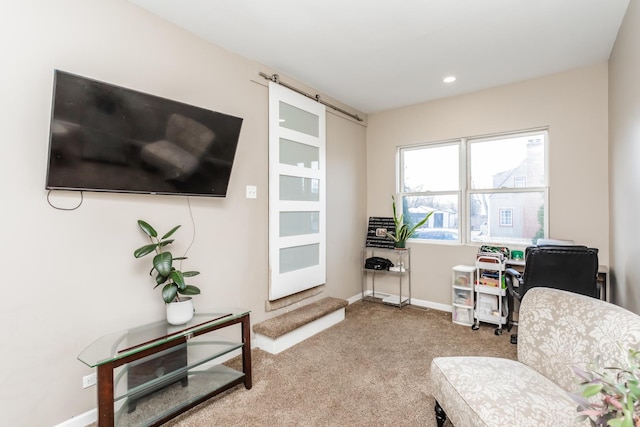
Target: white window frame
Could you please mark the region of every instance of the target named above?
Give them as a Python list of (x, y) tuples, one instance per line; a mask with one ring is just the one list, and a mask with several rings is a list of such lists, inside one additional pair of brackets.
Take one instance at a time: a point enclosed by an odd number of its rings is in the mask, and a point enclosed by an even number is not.
[[(542, 192), (544, 200), (544, 224), (543, 228), (544, 238), (548, 238), (549, 234), (549, 138), (548, 128), (535, 129), (465, 138), (397, 147), (396, 154), (397, 175), (396, 179), (397, 189), (397, 198), (402, 206), (403, 197), (420, 196), (434, 196), (458, 193), (458, 241), (433, 240), (421, 239), (409, 239), (413, 242), (445, 244), (471, 244), (476, 245), (487, 244), (487, 242), (482, 243), (471, 241), (471, 231), (470, 220), (471, 216), (470, 199), (473, 194), (482, 193), (511, 193)], [(503, 189), (472, 189), (471, 182), (471, 160), (468, 153), (470, 144), (479, 142), (512, 137), (524, 137), (528, 135), (538, 135), (544, 133), (544, 160), (545, 164), (544, 173), (544, 186), (524, 188), (516, 186)], [(459, 191), (409, 192), (404, 192), (404, 174), (403, 155), (404, 151), (435, 147), (453, 144), (459, 145)], [(497, 237), (494, 244), (503, 244)]]

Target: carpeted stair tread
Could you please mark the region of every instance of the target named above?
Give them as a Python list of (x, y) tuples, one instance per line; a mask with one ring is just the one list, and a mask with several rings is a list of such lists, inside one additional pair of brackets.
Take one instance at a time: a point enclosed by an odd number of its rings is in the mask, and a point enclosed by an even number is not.
[(270, 338), (275, 339), (284, 335), (335, 311), (347, 306), (348, 302), (342, 299), (331, 297), (326, 297), (320, 300), (256, 324), (252, 327), (254, 332)]

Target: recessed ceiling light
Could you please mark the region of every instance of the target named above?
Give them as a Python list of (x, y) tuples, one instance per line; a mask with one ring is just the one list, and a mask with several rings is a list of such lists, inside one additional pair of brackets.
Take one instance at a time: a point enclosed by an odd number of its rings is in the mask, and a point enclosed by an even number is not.
[(456, 77), (454, 76), (448, 76), (443, 79), (444, 84), (445, 83), (452, 83), (456, 81)]

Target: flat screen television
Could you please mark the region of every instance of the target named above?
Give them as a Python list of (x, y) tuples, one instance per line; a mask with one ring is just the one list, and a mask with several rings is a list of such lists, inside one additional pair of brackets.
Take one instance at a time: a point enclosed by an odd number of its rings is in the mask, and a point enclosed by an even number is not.
[(222, 197), (226, 196), (243, 119), (240, 118), (56, 70), (54, 82), (46, 189), (155, 194), (188, 195)]

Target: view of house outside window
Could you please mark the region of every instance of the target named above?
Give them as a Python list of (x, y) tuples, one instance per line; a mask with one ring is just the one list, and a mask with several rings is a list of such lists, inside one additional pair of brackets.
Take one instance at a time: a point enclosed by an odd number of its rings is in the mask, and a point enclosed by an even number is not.
[(547, 131), (540, 131), (478, 138), (466, 138), (448, 142), (425, 144), (399, 148), (399, 197), (402, 202), (406, 222), (417, 222), (428, 212), (434, 212), (427, 224), (416, 231), (413, 238), (419, 240), (442, 241), (466, 243), (530, 245), (547, 234), (548, 191), (547, 168)]
[(499, 214), (500, 226), (505, 227), (509, 227), (513, 226), (513, 209), (500, 209)]

